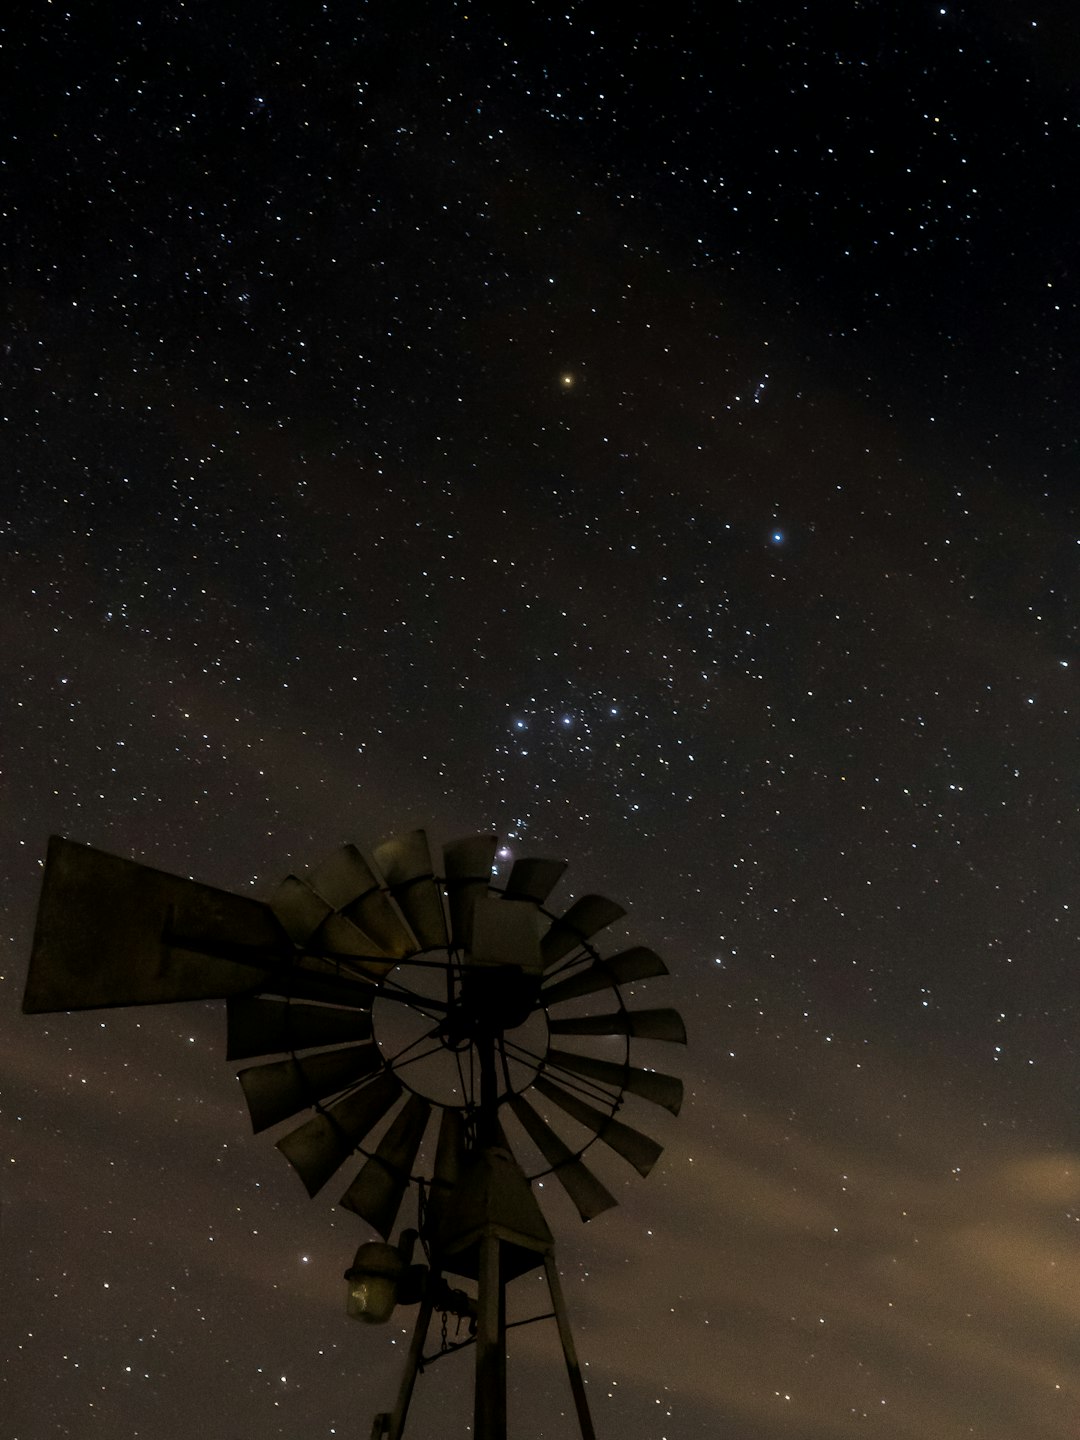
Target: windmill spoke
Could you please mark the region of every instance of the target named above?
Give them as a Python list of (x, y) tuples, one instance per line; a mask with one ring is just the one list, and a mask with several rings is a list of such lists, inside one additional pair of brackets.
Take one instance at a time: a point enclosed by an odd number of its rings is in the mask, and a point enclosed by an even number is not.
[[(397, 1065), (402, 1056), (407, 1055), (410, 1050), (437, 1036), (440, 1026), (436, 1025), (415, 1038), (391, 1056), (386, 1057), (386, 1064), (391, 1068)], [(436, 1048), (442, 1048), (441, 1040)]]
[(618, 1094), (563, 1068), (547, 1057), (543, 1057), (516, 1042), (507, 1039), (505, 1043), (513, 1050), (520, 1051), (513, 1058), (542, 1070), (559, 1070), (561, 1083), (589, 1098), (599, 1100), (612, 1107), (612, 1113), (617, 1107), (619, 1098)]
[(498, 1045), (500, 1059), (507, 1091), (512, 1091), (513, 1087), (509, 1069), (507, 1053), (507, 1044), (505, 1036), (499, 1036)]
[[(376, 980), (364, 972), (362, 965), (348, 965), (342, 964), (338, 967), (342, 970), (355, 971), (355, 977), (367, 981), (376, 990), (377, 996), (396, 1000), (413, 1005), (423, 1005), (435, 1010), (442, 1011), (448, 1008), (445, 1002), (413, 991), (398, 981), (386, 977)], [(338, 956), (323, 954), (311, 954), (309, 958), (338, 960)]]
[(579, 967), (587, 963), (594, 958), (590, 952), (583, 944), (580, 949), (549, 969), (545, 974), (545, 984), (568, 971)]
[(428, 1014), (430, 1010), (442, 1015), (449, 1007), (444, 1002), (412, 992), (405, 987), (395, 985), (393, 989), (388, 989), (381, 986), (376, 998), (387, 999), (410, 1007), (426, 1018), (435, 1019), (437, 1014)]
[(464, 1070), (462, 1064), (460, 1051), (454, 1048), (453, 1052), (462, 1096), (467, 1098), (471, 1101), (472, 1092), (470, 1086), (466, 1084)]
[(518, 1053), (513, 1057), (524, 1062), (534, 1064), (537, 1068), (544, 1063), (544, 1057), (531, 1049), (507, 1037), (503, 1037), (503, 1043)]
[(545, 1072), (558, 1071), (562, 1083), (584, 1095), (599, 1099), (612, 1106), (614, 1110), (618, 1105), (620, 1093), (616, 1087), (605, 1088), (604, 1084), (587, 1078), (551, 1059), (550, 1053), (542, 1057), (526, 1050), (529, 1060), (541, 1067)]
[[(415, 1064), (445, 1050), (441, 1042), (403, 1061), (399, 1059), (400, 1055), (404, 1055), (411, 1046), (400, 1052), (399, 1057), (395, 1057), (393, 1064), (395, 1071), (400, 1070), (409, 1065)], [(413, 1044), (421, 1043), (418, 1041)]]

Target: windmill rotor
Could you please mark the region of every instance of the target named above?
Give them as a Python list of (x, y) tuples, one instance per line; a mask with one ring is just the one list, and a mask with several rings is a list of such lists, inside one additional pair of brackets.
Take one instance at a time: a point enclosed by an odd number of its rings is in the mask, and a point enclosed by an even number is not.
[(435, 1117), (452, 1115), (460, 1153), (476, 1145), (484, 1096), (485, 1054), (495, 1073), (489, 1101), (502, 1143), (513, 1129), (527, 1179), (553, 1175), (586, 1221), (616, 1202), (581, 1157), (597, 1142), (646, 1175), (662, 1150), (657, 1142), (619, 1117), (628, 1093), (678, 1113), (682, 1084), (673, 1077), (630, 1063), (634, 1040), (685, 1043), (685, 1028), (674, 1009), (639, 1009), (627, 1003), (624, 988), (668, 973), (656, 953), (636, 946), (605, 960), (592, 941), (626, 912), (611, 900), (587, 894), (561, 915), (544, 906), (565, 868), (564, 863), (528, 857), (518, 860), (501, 890), (491, 882), (497, 837), (476, 835), (445, 845), (437, 870), (425, 832), (420, 829), (375, 845), (370, 863), (352, 846), (342, 847), (303, 877), (289, 876), (270, 901), (270, 909), (296, 949), (293, 965), (277, 968), (256, 992), (228, 997), (228, 1057), (259, 1061), (238, 1074), (256, 1131), (307, 1115), (276, 1144), (314, 1196), (357, 1154), (363, 1162), (339, 1201), (389, 1237), (424, 1147), (451, 1145)]

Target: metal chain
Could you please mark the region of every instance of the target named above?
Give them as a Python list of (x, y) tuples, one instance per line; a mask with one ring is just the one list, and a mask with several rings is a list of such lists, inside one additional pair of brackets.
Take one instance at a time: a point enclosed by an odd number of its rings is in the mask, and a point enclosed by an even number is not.
[(448, 1312), (444, 1310), (441, 1313), (442, 1318), (441, 1323), (441, 1342), (440, 1353), (446, 1353), (448, 1349)]

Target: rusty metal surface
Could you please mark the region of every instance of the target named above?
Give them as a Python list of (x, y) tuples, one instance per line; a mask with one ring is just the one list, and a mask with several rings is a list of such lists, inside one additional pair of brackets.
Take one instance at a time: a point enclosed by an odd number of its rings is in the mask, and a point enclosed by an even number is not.
[(216, 998), (257, 989), (273, 967), (282, 965), (290, 947), (268, 907), (260, 902), (161, 871), (58, 837), (50, 838), (23, 1005), (26, 1014)]

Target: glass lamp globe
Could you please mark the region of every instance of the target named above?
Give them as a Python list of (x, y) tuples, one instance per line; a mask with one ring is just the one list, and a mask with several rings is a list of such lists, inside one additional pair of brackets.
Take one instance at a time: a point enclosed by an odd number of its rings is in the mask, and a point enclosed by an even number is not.
[(358, 1247), (352, 1266), (344, 1273), (349, 1285), (347, 1301), (347, 1315), (367, 1323), (381, 1324), (389, 1320), (397, 1300), (398, 1281), (404, 1266), (403, 1258), (395, 1247), (381, 1242), (370, 1242)]

